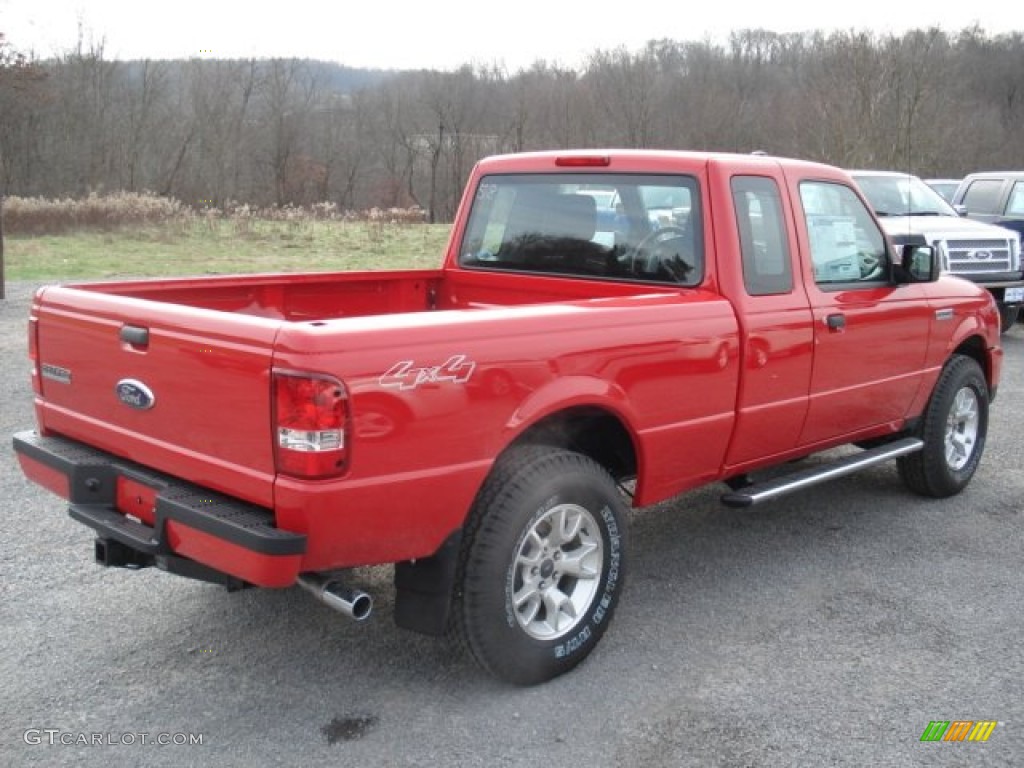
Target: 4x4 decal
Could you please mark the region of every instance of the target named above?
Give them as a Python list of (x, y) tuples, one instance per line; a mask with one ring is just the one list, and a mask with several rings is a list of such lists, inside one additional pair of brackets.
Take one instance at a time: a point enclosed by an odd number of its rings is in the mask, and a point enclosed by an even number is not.
[(378, 379), (381, 387), (405, 390), (415, 389), (423, 384), (448, 382), (462, 385), (469, 380), (477, 364), (462, 354), (456, 354), (448, 358), (444, 363), (434, 366), (416, 366), (414, 361), (408, 360), (397, 362)]

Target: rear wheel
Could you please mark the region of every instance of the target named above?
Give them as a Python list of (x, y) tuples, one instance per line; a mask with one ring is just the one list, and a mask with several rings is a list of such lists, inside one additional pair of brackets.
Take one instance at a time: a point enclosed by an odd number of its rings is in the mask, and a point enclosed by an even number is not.
[(923, 450), (898, 459), (899, 473), (905, 484), (916, 493), (934, 497), (948, 497), (960, 492), (967, 486), (979, 465), (986, 441), (989, 403), (987, 382), (976, 360), (957, 354), (945, 366), (934, 389), (918, 433), (924, 443)]
[(623, 584), (625, 545), (625, 505), (613, 480), (603, 468), (585, 455), (550, 447), (533, 446), (514, 449), (501, 459), (483, 488), (467, 525), (458, 569), (452, 629), (478, 663), (496, 677), (521, 685), (540, 683), (572, 669), (594, 649), (611, 620)]

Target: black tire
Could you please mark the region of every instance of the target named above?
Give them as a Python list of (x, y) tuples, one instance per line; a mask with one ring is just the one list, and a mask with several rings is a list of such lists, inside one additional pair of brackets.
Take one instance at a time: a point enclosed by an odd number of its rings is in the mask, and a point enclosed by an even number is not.
[(1016, 305), (1008, 306), (998, 301), (997, 305), (1000, 318), (1000, 327), (1001, 333), (1005, 333), (1011, 329), (1018, 320), (1020, 316), (1020, 306)]
[(529, 446), (512, 449), (501, 458), (481, 491), (465, 529), (456, 578), (451, 629), (459, 642), (485, 670), (503, 681), (521, 685), (542, 683), (568, 671), (585, 659), (600, 640), (612, 618), (623, 585), (626, 547), (625, 504), (611, 476), (588, 456), (552, 447)]
[(939, 498), (955, 495), (968, 485), (979, 465), (986, 441), (989, 406), (989, 392), (983, 372), (975, 360), (956, 354), (947, 363), (938, 379), (917, 434), (924, 442), (923, 450), (897, 459), (899, 474), (907, 487), (918, 494)]

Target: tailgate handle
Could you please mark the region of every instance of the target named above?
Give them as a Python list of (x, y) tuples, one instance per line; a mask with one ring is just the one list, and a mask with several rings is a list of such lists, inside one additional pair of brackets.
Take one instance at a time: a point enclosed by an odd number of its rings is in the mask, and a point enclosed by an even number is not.
[(120, 331), (120, 339), (125, 342), (134, 346), (140, 347), (144, 347), (148, 346), (149, 340), (149, 329), (144, 327), (128, 325), (124, 325)]

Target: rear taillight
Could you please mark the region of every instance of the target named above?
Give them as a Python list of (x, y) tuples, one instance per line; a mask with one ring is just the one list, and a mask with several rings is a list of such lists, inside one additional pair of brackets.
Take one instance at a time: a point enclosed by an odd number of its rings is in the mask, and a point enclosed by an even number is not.
[(347, 437), (348, 409), (347, 393), (342, 383), (335, 378), (323, 375), (275, 371), (273, 377), (273, 390), (276, 467), (278, 472), (302, 478), (322, 478), (336, 476), (345, 471), (348, 455)]
[(32, 365), (31, 374), (32, 387), (35, 394), (42, 395), (42, 388), (41, 373), (39, 363), (38, 340), (38, 318), (32, 315), (29, 320), (28, 329), (28, 354)]

